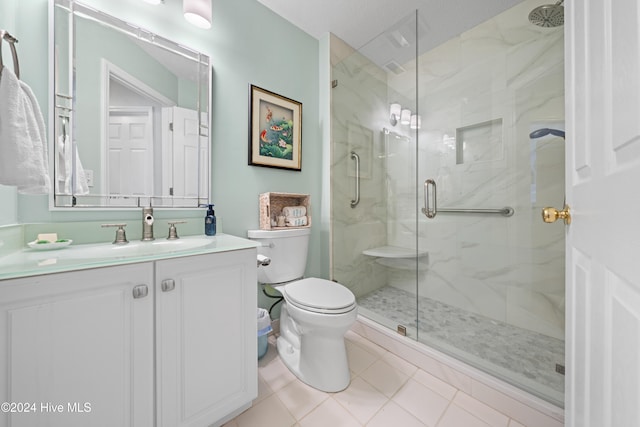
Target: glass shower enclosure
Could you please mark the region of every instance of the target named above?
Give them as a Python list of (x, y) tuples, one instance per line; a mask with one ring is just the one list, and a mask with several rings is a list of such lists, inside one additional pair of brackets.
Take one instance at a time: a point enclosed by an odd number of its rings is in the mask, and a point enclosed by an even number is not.
[(419, 12), (406, 17), (356, 51), (332, 36), (332, 119), (331, 202), (331, 277), (351, 289), (357, 298), (361, 315), (559, 406), (563, 406), (564, 324), (564, 227), (543, 223), (539, 215), (543, 206), (561, 204), (564, 196), (564, 59), (562, 28), (543, 28), (532, 25), (526, 16), (538, 3), (527, 0), (442, 42)]

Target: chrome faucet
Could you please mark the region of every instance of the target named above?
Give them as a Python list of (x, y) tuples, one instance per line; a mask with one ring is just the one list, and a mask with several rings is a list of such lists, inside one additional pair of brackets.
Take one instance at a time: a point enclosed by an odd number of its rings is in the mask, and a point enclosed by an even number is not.
[(153, 209), (150, 205), (149, 207), (144, 207), (142, 213), (142, 230), (143, 228), (142, 237), (141, 241), (150, 241), (154, 240), (153, 231), (153, 226), (154, 220), (153, 213)]
[(104, 224), (100, 225), (104, 228), (107, 227), (119, 227), (116, 231), (116, 236), (112, 244), (116, 244), (121, 245), (129, 243), (129, 242), (126, 237), (126, 234), (124, 228), (128, 224), (124, 223), (118, 223), (116, 224)]

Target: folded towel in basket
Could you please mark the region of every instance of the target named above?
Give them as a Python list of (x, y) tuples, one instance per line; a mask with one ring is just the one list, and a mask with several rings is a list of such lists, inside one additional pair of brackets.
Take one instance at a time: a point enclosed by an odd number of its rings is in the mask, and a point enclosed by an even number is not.
[(307, 217), (305, 216), (301, 216), (299, 217), (286, 217), (285, 222), (287, 227), (288, 226), (306, 226), (307, 224)]
[(307, 215), (307, 210), (305, 206), (287, 206), (282, 209), (282, 215), (286, 216), (287, 217), (302, 217)]

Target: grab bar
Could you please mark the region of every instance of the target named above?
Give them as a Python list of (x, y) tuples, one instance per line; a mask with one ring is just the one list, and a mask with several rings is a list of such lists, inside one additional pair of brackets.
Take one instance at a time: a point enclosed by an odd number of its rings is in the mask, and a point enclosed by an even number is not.
[(9, 43), (12, 55), (14, 67), (14, 73), (19, 80), (20, 74), (19, 63), (16, 49), (15, 44), (19, 41), (5, 30), (0, 30), (0, 72), (4, 67), (2, 60), (2, 55), (1, 51), (2, 41), (5, 40)]
[[(500, 209), (485, 209), (463, 208), (437, 208), (437, 189), (435, 181), (431, 179), (427, 179), (424, 183), (424, 207), (422, 208), (422, 212), (426, 217), (431, 219), (435, 217), (438, 212), (447, 213), (461, 213), (484, 214), (499, 214), (506, 217), (511, 217), (514, 213), (514, 208), (507, 206)], [(430, 207), (430, 199), (433, 198), (433, 208)], [(430, 188), (433, 188), (433, 195), (431, 196)]]
[[(437, 193), (436, 184), (433, 179), (427, 179), (424, 183), (424, 207), (422, 208), (422, 212), (426, 217), (431, 219), (435, 217), (437, 213)], [(429, 189), (431, 186), (433, 189), (433, 208), (431, 208), (429, 203), (430, 197), (430, 193)]]
[(514, 208), (507, 206), (500, 209), (482, 209), (450, 208), (442, 208), (438, 209), (438, 212), (457, 213), (467, 213), (490, 214), (499, 214), (506, 217), (511, 217), (514, 213)]
[(350, 204), (351, 208), (355, 208), (359, 204), (360, 198), (360, 160), (359, 155), (352, 151), (351, 153), (351, 158), (355, 160), (355, 199), (351, 200)]

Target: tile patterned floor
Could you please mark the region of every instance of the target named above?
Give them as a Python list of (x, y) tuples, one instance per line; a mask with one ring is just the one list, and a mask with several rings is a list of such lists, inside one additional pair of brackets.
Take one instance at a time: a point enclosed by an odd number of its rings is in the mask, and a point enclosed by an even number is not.
[(480, 360), (493, 375), (520, 383), (524, 389), (530, 388), (542, 394), (561, 400), (564, 392), (564, 376), (555, 371), (556, 364), (564, 364), (564, 341), (463, 310), (426, 297), (419, 297), (418, 323), (416, 320), (416, 295), (391, 286), (387, 286), (358, 299), (358, 305), (402, 325), (415, 329), (420, 324), (419, 340), (446, 353), (455, 352), (455, 357), (475, 366), (474, 360)]
[(227, 423), (224, 427), (390, 427), (536, 427), (525, 426), (400, 358), (350, 330), (345, 336), (351, 373), (351, 384), (346, 390), (336, 393), (327, 393), (316, 390), (299, 381), (283, 364), (277, 354), (274, 337), (270, 337), (268, 353), (259, 362), (259, 394), (252, 407)]

